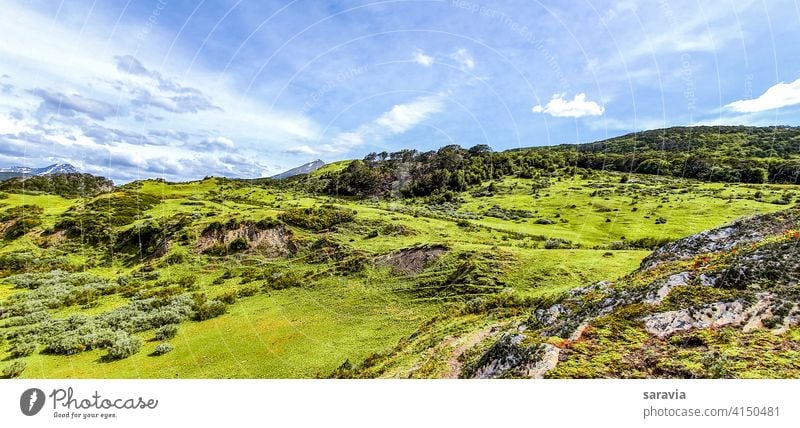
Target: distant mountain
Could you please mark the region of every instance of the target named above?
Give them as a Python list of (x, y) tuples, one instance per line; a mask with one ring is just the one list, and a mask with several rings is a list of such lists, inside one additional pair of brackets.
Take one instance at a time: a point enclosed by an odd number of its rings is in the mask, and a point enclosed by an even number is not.
[(35, 176), (41, 176), (57, 174), (77, 174), (81, 172), (69, 163), (58, 163), (40, 168), (35, 168), (18, 166), (7, 168), (0, 168), (0, 180), (16, 177)]
[(325, 162), (318, 159), (314, 161), (273, 176), (270, 178), (279, 180), (293, 177), (299, 175), (308, 174), (317, 170), (326, 165)]

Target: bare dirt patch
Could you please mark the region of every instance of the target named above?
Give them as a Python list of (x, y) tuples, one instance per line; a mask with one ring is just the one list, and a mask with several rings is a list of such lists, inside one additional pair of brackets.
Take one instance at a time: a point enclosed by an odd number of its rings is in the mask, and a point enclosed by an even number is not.
[(240, 238), (246, 240), (249, 246), (248, 251), (255, 251), (271, 257), (282, 257), (294, 255), (298, 249), (291, 232), (281, 225), (272, 228), (264, 229), (260, 229), (254, 224), (244, 224), (236, 228), (229, 230), (216, 229), (203, 233), (197, 242), (196, 249), (197, 253), (202, 253), (216, 245), (226, 245), (235, 240)]
[(396, 253), (385, 256), (378, 263), (391, 267), (395, 273), (410, 275), (415, 275), (421, 273), (427, 265), (449, 250), (444, 246), (438, 245), (424, 245), (420, 246), (403, 249)]

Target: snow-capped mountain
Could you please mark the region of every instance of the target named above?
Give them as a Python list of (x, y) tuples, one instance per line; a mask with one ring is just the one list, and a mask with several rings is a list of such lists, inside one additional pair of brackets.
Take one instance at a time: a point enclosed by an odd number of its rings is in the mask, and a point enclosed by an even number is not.
[(303, 174), (308, 174), (326, 165), (324, 161), (318, 159), (312, 162), (307, 163), (298, 167), (291, 169), (279, 174), (275, 175), (270, 178), (274, 179), (284, 179)]
[(56, 174), (79, 173), (81, 172), (79, 170), (70, 164), (66, 163), (57, 163), (45, 167), (37, 168), (18, 166), (6, 168), (0, 168), (0, 180), (14, 177), (27, 176), (42, 176)]

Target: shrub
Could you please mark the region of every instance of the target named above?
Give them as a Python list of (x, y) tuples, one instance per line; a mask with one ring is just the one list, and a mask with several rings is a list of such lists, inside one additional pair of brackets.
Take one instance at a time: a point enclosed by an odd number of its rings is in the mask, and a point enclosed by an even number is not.
[(186, 261), (189, 257), (188, 253), (184, 250), (178, 250), (171, 252), (164, 258), (163, 262), (166, 266), (180, 264)]
[[(77, 204), (65, 212), (55, 226), (55, 230), (64, 230), (69, 238), (79, 238), (85, 242), (93, 244), (111, 244), (116, 240), (116, 234), (112, 228), (129, 225), (139, 219), (142, 213), (160, 203), (160, 199), (151, 195), (126, 192), (116, 192), (105, 196), (97, 198), (85, 204)], [(143, 226), (143, 230), (136, 228), (130, 229), (137, 242), (140, 231), (158, 231), (154, 224)]]
[(217, 296), (216, 300), (218, 300), (226, 304), (234, 304), (237, 298), (237, 292), (234, 290), (231, 291), (228, 291), (218, 296)]
[(290, 208), (280, 214), (279, 219), (289, 224), (314, 231), (320, 231), (329, 229), (336, 225), (352, 221), (355, 217), (356, 213), (354, 210), (341, 208), (330, 205), (323, 205), (319, 207), (305, 208)]
[(174, 346), (168, 343), (162, 343), (158, 345), (157, 345), (154, 349), (150, 355), (153, 356), (160, 356), (170, 352), (174, 349)]
[(2, 377), (8, 379), (14, 378), (19, 376), (23, 372), (26, 367), (26, 363), (22, 361), (15, 361), (9, 365), (4, 368), (2, 372)]
[(609, 244), (609, 249), (612, 250), (623, 250), (627, 248), (629, 248), (628, 247), (624, 241), (614, 241)]
[(545, 240), (544, 247), (546, 249), (566, 249), (572, 247), (572, 242), (568, 240), (560, 238), (556, 238), (552, 239)]
[(247, 297), (252, 296), (256, 294), (260, 291), (259, 287), (255, 286), (247, 286), (241, 288), (237, 290), (236, 295), (237, 293), (237, 297)]
[(242, 237), (238, 237), (230, 242), (228, 245), (228, 249), (229, 253), (234, 253), (246, 250), (249, 246), (248, 241)]
[(222, 256), (226, 256), (228, 252), (228, 247), (221, 243), (215, 243), (202, 252), (211, 256), (216, 256), (220, 257)]
[(505, 220), (518, 220), (524, 218), (529, 218), (533, 217), (533, 213), (529, 211), (525, 210), (513, 209), (509, 209), (503, 208), (497, 205), (495, 205), (490, 208), (484, 212), (484, 216), (498, 218)]
[(665, 224), (667, 221), (667, 219), (663, 217), (659, 217), (655, 220), (655, 224)]
[(126, 358), (138, 352), (141, 347), (141, 340), (137, 337), (129, 334), (123, 331), (117, 331), (108, 349), (108, 354), (104, 357), (109, 360), (118, 360)]
[(155, 339), (161, 341), (174, 338), (177, 334), (178, 330), (178, 326), (175, 324), (166, 324), (166, 325), (159, 327), (156, 331), (155, 335)]
[(192, 307), (194, 313), (192, 319), (197, 321), (201, 321), (217, 317), (225, 313), (226, 311), (226, 305), (222, 302), (218, 300), (209, 300), (207, 296), (203, 293), (198, 293), (193, 296), (194, 301)]
[(9, 353), (9, 357), (13, 359), (24, 357), (28, 356), (34, 353), (37, 347), (37, 343), (25, 340), (18, 340), (11, 349)]
[(632, 248), (654, 250), (675, 240), (674, 238), (664, 238), (646, 237), (635, 239), (626, 241), (627, 247)]
[(180, 287), (187, 290), (191, 290), (195, 289), (198, 281), (197, 277), (192, 275), (187, 275), (181, 277), (177, 279), (176, 284)]
[(281, 224), (282, 223), (277, 220), (272, 218), (268, 218), (260, 220), (254, 225), (259, 229), (262, 230), (271, 229), (280, 226)]
[(296, 272), (292, 271), (286, 271), (282, 272), (277, 272), (272, 275), (272, 280), (268, 286), (269, 288), (279, 290), (289, 288), (302, 286), (301, 278)]

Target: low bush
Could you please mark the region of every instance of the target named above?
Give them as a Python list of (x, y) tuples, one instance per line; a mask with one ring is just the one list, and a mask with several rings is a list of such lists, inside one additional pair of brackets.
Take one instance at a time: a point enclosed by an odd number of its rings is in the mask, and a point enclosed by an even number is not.
[(232, 304), (236, 302), (237, 298), (237, 292), (234, 290), (230, 291), (228, 291), (216, 297), (216, 300), (218, 300), (226, 304)]
[(193, 300), (192, 309), (193, 313), (192, 320), (201, 321), (217, 317), (225, 313), (227, 309), (225, 304), (221, 301), (208, 299), (207, 295), (203, 293), (198, 293), (193, 295)]
[(19, 340), (19, 338), (9, 352), (9, 357), (12, 359), (20, 358), (28, 356), (34, 353), (37, 347), (37, 343), (25, 340)]
[(153, 356), (160, 356), (170, 352), (174, 349), (174, 346), (168, 343), (162, 343), (158, 345), (157, 345), (154, 349), (150, 355)]
[(243, 251), (249, 248), (249, 244), (246, 238), (238, 237), (230, 242), (228, 245), (228, 253), (235, 253)]
[(260, 291), (260, 288), (257, 286), (250, 285), (252, 286), (246, 286), (239, 289), (238, 289), (236, 293), (238, 298), (252, 296), (256, 294)]
[(533, 217), (533, 213), (529, 211), (525, 210), (513, 209), (509, 209), (503, 208), (497, 205), (494, 205), (483, 213), (485, 216), (490, 217), (499, 218), (505, 220), (516, 220), (524, 218), (529, 218)]
[(544, 242), (544, 249), (568, 249), (573, 247), (572, 242), (568, 240), (560, 238), (552, 238), (554, 239), (549, 239)]
[(118, 360), (126, 358), (138, 352), (141, 347), (141, 340), (137, 337), (121, 331), (117, 331), (110, 345), (107, 350), (108, 354), (104, 357), (108, 360)]
[(156, 330), (155, 337), (156, 340), (162, 341), (174, 338), (177, 334), (178, 330), (178, 326), (175, 324), (168, 324), (160, 327)]
[(271, 281), (267, 285), (267, 287), (273, 289), (278, 290), (295, 287), (300, 287), (303, 285), (300, 276), (296, 272), (289, 270), (286, 271), (276, 272), (272, 275)]
[(279, 215), (279, 219), (289, 224), (314, 231), (328, 230), (337, 225), (349, 222), (354, 220), (356, 213), (354, 210), (342, 208), (331, 205), (321, 205), (323, 206), (308, 208), (291, 208), (286, 210)]
[(22, 373), (26, 367), (26, 363), (22, 361), (15, 361), (9, 365), (4, 368), (2, 372), (2, 378), (9, 379), (19, 377)]

